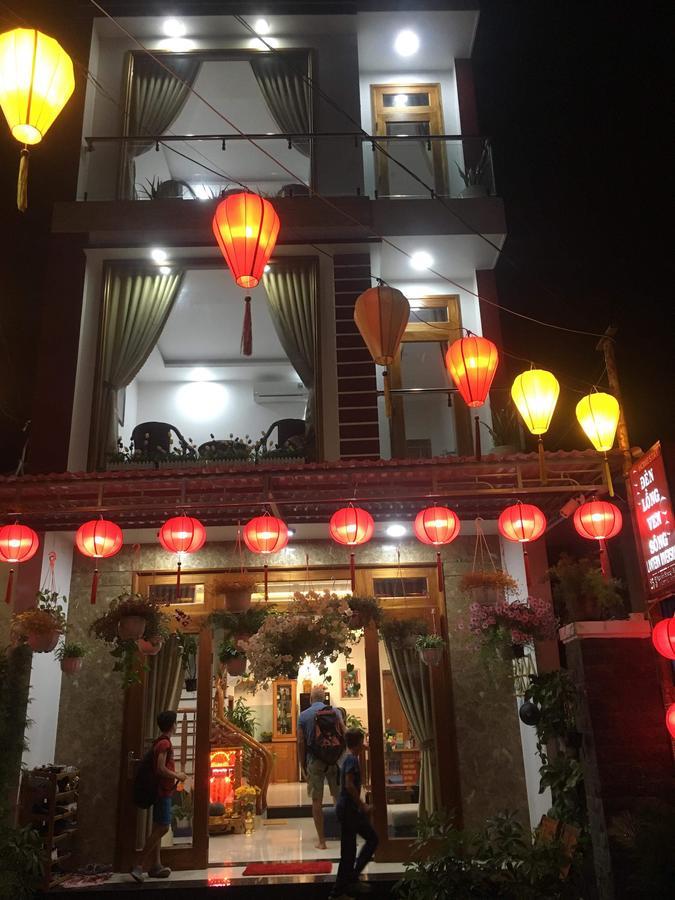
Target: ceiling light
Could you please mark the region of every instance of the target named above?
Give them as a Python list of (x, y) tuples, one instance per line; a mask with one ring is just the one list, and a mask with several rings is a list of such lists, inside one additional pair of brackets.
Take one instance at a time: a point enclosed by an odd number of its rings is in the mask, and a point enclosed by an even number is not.
[(295, 536), (296, 533), (294, 529), (290, 528), (288, 528), (288, 534), (290, 537)]
[(164, 19), (163, 28), (164, 33), (167, 37), (174, 38), (182, 38), (186, 33), (186, 27), (183, 22), (175, 18), (170, 18), (165, 20)]
[(254, 31), (260, 35), (265, 35), (269, 33), (270, 27), (269, 22), (264, 18), (258, 18), (255, 22), (253, 26)]
[(408, 101), (408, 94), (396, 94), (393, 99), (394, 107), (402, 107), (407, 105)]
[(400, 524), (391, 524), (386, 529), (386, 533), (389, 537), (396, 538), (404, 536), (407, 532), (405, 527)]
[(168, 253), (164, 249), (158, 248), (153, 248), (150, 254), (154, 262), (159, 264), (167, 262), (168, 257)]
[(434, 261), (433, 257), (427, 251), (416, 251), (411, 255), (410, 264), (413, 268), (419, 271), (428, 270), (433, 265)]
[(172, 269), (168, 266), (160, 266), (160, 267), (159, 271), (161, 275), (167, 275), (171, 274)]
[(268, 264), (267, 263), (264, 267), (264, 273), (269, 273), (271, 270), (271, 266)]
[(194, 49), (196, 43), (192, 40), (187, 38), (167, 38), (160, 41), (158, 47), (159, 49), (172, 52), (185, 52)]
[(221, 384), (205, 381), (185, 383), (178, 390), (176, 396), (176, 403), (179, 410), (185, 418), (193, 422), (213, 422), (222, 414), (227, 404), (228, 396), (226, 388)]
[(399, 55), (405, 57), (415, 54), (419, 48), (419, 39), (416, 33), (407, 29), (399, 32), (394, 43), (394, 48)]

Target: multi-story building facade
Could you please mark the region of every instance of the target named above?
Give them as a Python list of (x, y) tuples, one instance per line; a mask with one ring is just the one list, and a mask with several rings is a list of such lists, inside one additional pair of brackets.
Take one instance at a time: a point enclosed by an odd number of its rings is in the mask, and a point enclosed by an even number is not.
[[(49, 553), (56, 552), (55, 583), (70, 599), (69, 628), (83, 635), (109, 599), (125, 590), (157, 591), (161, 584), (198, 623), (217, 601), (216, 579), (235, 580), (242, 564), (262, 576), (261, 560), (237, 545), (237, 526), (267, 508), (295, 530), (287, 548), (269, 560), (268, 595), (282, 607), (294, 589), (349, 589), (349, 553), (330, 541), (327, 524), (334, 510), (353, 501), (375, 516), (375, 539), (356, 552), (356, 590), (377, 597), (400, 618), (421, 616), (450, 642), (444, 665), (428, 671), (429, 735), (416, 734), (377, 635), (369, 633), (355, 653), (363, 689), (332, 696), (363, 721), (370, 734), (370, 782), (383, 859), (405, 859), (419, 805), (419, 758), (435, 772), (430, 808), (453, 808), (468, 824), (501, 807), (521, 808), (536, 823), (547, 803), (539, 796), (531, 736), (519, 725), (512, 681), (491, 686), (462, 633), (469, 602), (456, 585), (481, 552), (516, 579), (521, 598), (534, 586), (550, 602), (543, 540), (531, 549), (529, 586), (521, 547), (499, 538), (495, 520), (508, 501), (529, 498), (553, 518), (569, 498), (604, 488), (601, 460), (589, 451), (547, 455), (548, 483), (542, 484), (534, 454), (493, 454), (491, 410), (502, 407), (505, 383), (497, 376), (489, 403), (470, 412), (448, 378), (443, 353), (463, 328), (501, 343), (494, 270), (506, 233), (504, 209), (492, 176), (490, 147), (477, 122), (471, 59), (479, 12), (469, 3), (440, 3), (415, 11), (358, 1), (351, 4), (284, 4), (284, 14), (249, 15), (242, 4), (174, 4), (169, 20), (151, 4), (110, 3), (93, 21), (84, 93), (78, 195), (55, 206), (45, 318), (51, 322), (39, 368), (27, 475), (1, 485), (4, 506), (44, 533), (40, 554), (22, 568), (14, 604), (26, 605), (49, 571)], [(114, 682), (105, 648), (95, 647), (89, 674), (61, 684), (50, 656), (33, 658), (33, 708), (47, 717), (26, 762), (70, 761), (82, 768), (80, 854), (128, 864), (134, 841), (126, 762), (152, 734), (152, 680), (123, 694)], [(262, 283), (252, 291), (253, 353), (240, 355), (242, 300), (212, 235), (215, 206), (232, 190), (258, 192), (271, 200), (282, 222), (279, 238)], [(208, 758), (213, 739), (210, 629), (200, 631), (199, 692), (175, 697), (184, 716), (196, 809), (188, 840), (174, 848), (172, 866), (202, 868), (208, 863)], [(355, 299), (380, 280), (404, 292), (413, 310), (398, 357), (390, 367), (391, 409), (386, 410), (382, 369), (375, 365), (353, 320)], [(100, 512), (126, 529), (122, 553), (102, 563), (97, 607), (88, 606), (89, 563), (73, 552), (74, 529)], [(205, 549), (182, 561), (185, 596), (172, 594), (174, 557), (160, 549), (155, 534), (164, 520), (185, 510), (209, 530)], [(441, 549), (439, 577), (435, 550), (416, 542), (411, 525), (417, 511), (433, 502), (451, 506), (463, 520), (460, 538)], [(248, 699), (265, 731), (271, 731), (275, 697), (266, 691)], [(412, 769), (396, 769), (379, 736), (394, 733), (394, 752), (412, 757)], [(280, 738), (276, 752), (292, 772), (282, 780), (299, 782), (298, 763)], [(119, 783), (100, 772), (101, 743), (111, 760), (121, 759)], [(556, 644), (540, 643), (539, 666), (556, 666)], [(256, 457), (241, 446), (267, 436)], [(236, 678), (228, 691), (245, 696)], [(170, 425), (174, 443), (163, 445)]]

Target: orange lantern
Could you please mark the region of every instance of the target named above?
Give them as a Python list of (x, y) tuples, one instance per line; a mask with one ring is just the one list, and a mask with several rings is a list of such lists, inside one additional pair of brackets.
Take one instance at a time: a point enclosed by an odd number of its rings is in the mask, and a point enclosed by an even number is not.
[(446, 507), (440, 506), (432, 506), (422, 510), (417, 514), (414, 524), (414, 530), (417, 538), (424, 544), (438, 546), (449, 544), (460, 534), (460, 520), (454, 511)]
[[(237, 285), (248, 290), (256, 287), (262, 277), (264, 269), (274, 249), (280, 227), (280, 220), (272, 204), (257, 194), (242, 192), (228, 196), (221, 201), (216, 209), (212, 224), (214, 234)], [(252, 327), (250, 303), (252, 298), (246, 295), (244, 322), (241, 345), (242, 354), (249, 357), (252, 353)]]
[(183, 515), (168, 519), (161, 527), (158, 536), (159, 541), (163, 548), (169, 552), (177, 554), (177, 578), (176, 582), (177, 600), (180, 586), (181, 564), (180, 554), (197, 552), (204, 544), (206, 540), (206, 529), (200, 521), (193, 517)]
[[(109, 558), (117, 554), (123, 545), (123, 536), (121, 528), (114, 522), (101, 518), (97, 520), (92, 520), (80, 526), (75, 535), (75, 543), (78, 549), (83, 555), (95, 559)], [(90, 598), (90, 602), (94, 604), (96, 600), (99, 571), (95, 566)]]
[(250, 551), (259, 554), (270, 554), (280, 551), (287, 545), (289, 537), (288, 527), (284, 521), (267, 513), (263, 515), (253, 518), (245, 526), (243, 532), (243, 540)]
[[(30, 527), (17, 523), (0, 527), (0, 561), (12, 564), (27, 562), (36, 554), (39, 546), (39, 539), (37, 533)], [(5, 602), (9, 604), (11, 600), (14, 573), (14, 569), (10, 568), (5, 595)]]
[[(374, 530), (374, 521), (371, 515), (366, 510), (351, 505), (340, 509), (334, 513), (330, 520), (329, 531), (331, 538), (338, 543), (352, 547), (366, 543), (372, 538)], [(355, 557), (353, 551), (350, 555), (350, 567), (351, 589), (355, 591)]]
[(675, 660), (675, 618), (669, 617), (660, 621), (653, 627), (652, 634), (652, 643), (659, 654), (668, 659)]
[(354, 320), (375, 363), (382, 366), (390, 365), (394, 361), (402, 338), (409, 320), (410, 306), (408, 301), (401, 291), (384, 285), (379, 285), (365, 291), (357, 298), (354, 308)]
[(469, 407), (479, 407), (485, 403), (498, 365), (499, 356), (496, 345), (486, 338), (474, 335), (470, 335), (454, 342), (446, 353), (446, 365), (461, 396)]
[(601, 569), (606, 578), (611, 576), (605, 541), (619, 534), (622, 527), (622, 513), (613, 503), (596, 499), (585, 503), (578, 507), (574, 514), (573, 521), (575, 529), (580, 536), (587, 539), (599, 541)]
[(547, 524), (545, 515), (538, 507), (532, 504), (526, 504), (519, 501), (517, 503), (504, 509), (499, 517), (498, 528), (503, 537), (510, 541), (524, 543), (537, 540), (544, 532)]

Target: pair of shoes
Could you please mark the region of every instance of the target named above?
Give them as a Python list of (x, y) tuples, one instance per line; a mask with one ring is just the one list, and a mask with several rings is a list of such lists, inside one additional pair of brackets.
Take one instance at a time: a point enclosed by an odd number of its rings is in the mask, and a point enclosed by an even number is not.
[(142, 883), (145, 881), (146, 877), (140, 865), (137, 865), (132, 868), (130, 872), (131, 877), (138, 883)]
[(154, 867), (148, 871), (149, 877), (154, 878), (168, 878), (172, 874), (172, 870), (168, 867), (164, 866), (160, 866), (158, 867)]

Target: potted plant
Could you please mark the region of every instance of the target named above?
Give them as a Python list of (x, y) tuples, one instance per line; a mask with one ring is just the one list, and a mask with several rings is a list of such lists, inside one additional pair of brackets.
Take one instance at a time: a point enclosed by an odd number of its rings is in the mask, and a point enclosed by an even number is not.
[(255, 824), (253, 818), (256, 807), (257, 799), (261, 792), (259, 786), (243, 784), (235, 789), (235, 795), (241, 813), (244, 817), (244, 822), (245, 834), (249, 835), (253, 832)]
[(385, 642), (397, 647), (413, 650), (419, 637), (428, 634), (428, 626), (425, 620), (414, 618), (396, 618), (390, 615), (384, 615), (380, 627), (380, 633)]
[(484, 142), (480, 157), (476, 164), (463, 170), (455, 160), (455, 164), (466, 188), (458, 196), (463, 199), (476, 198), (487, 196), (487, 188), (483, 181), (483, 179), (489, 160), (489, 148), (487, 142)]
[(518, 452), (521, 446), (520, 426), (515, 407), (509, 403), (500, 409), (492, 410), (492, 425), (481, 422), (490, 434), (493, 442), (492, 455), (506, 455)]
[(219, 648), (219, 656), (220, 662), (224, 664), (228, 673), (232, 676), (238, 677), (243, 676), (246, 670), (247, 660), (246, 654), (239, 649), (234, 641), (230, 638), (226, 638), (221, 644)]
[(172, 829), (174, 837), (188, 837), (192, 835), (192, 826), (194, 807), (192, 791), (184, 790), (177, 792), (175, 799), (172, 804)]
[(545, 640), (554, 639), (556, 635), (556, 620), (548, 602), (529, 596), (526, 602), (509, 602), (503, 599), (492, 606), (487, 606), (477, 602), (471, 603), (469, 629), (471, 633), (480, 643), (482, 656), (488, 661), (494, 658), (495, 654), (507, 659), (524, 655), (524, 645), (536, 640)]
[[(45, 857), (42, 837), (36, 827), (29, 825), (17, 828), (11, 822), (9, 816), (2, 816), (0, 820), (0, 896), (14, 900), (31, 900), (36, 896), (44, 879), (44, 867)], [(8, 786), (3, 784), (3, 789), (8, 790)]]
[(199, 447), (200, 459), (208, 463), (242, 464), (253, 462), (254, 446), (248, 434), (243, 439), (230, 434), (229, 440), (216, 439), (212, 433), (209, 441)]
[(299, 667), (307, 659), (317, 667), (320, 676), (325, 676), (330, 662), (335, 662), (341, 653), (348, 658), (351, 654), (352, 634), (349, 627), (350, 610), (346, 599), (327, 592), (321, 594), (311, 591), (306, 594), (296, 593), (293, 600), (279, 613), (271, 613), (266, 617), (259, 630), (242, 647), (248, 656), (250, 673), (258, 684), (265, 684), (275, 678), (297, 678)]
[(506, 597), (518, 593), (518, 583), (509, 575), (501, 570), (477, 570), (465, 574), (461, 579), (459, 585), (460, 590), (471, 594), (477, 602), (489, 605), (493, 605)]
[(364, 628), (373, 621), (378, 628), (382, 620), (382, 610), (378, 600), (374, 597), (362, 597), (353, 595), (347, 598), (347, 602), (350, 610), (350, 614), (349, 625), (352, 630), (359, 630)]
[(196, 635), (182, 632), (178, 632), (176, 636), (185, 671), (185, 691), (192, 693), (197, 690), (197, 681), (196, 662), (198, 650), (198, 643)]
[(143, 656), (155, 656), (160, 652), (164, 644), (164, 636), (161, 634), (157, 634), (148, 638), (139, 638), (136, 643), (140, 652)]
[(258, 631), (269, 612), (268, 608), (261, 604), (250, 607), (242, 612), (233, 612), (226, 610), (216, 610), (209, 615), (206, 623), (215, 629), (222, 629), (226, 636), (247, 639)]
[(576, 559), (567, 554), (562, 554), (558, 562), (548, 570), (557, 612), (565, 624), (576, 621), (594, 621), (626, 617), (624, 602), (620, 589), (622, 585), (618, 579), (605, 577), (594, 562), (586, 558)]
[(66, 627), (65, 607), (68, 599), (64, 596), (60, 597), (57, 592), (40, 590), (37, 594), (36, 607), (12, 615), (12, 632), (22, 641), (28, 644), (34, 652), (41, 653), (51, 652), (56, 646), (61, 635), (65, 633)]
[(81, 671), (84, 657), (89, 650), (82, 644), (65, 640), (63, 644), (57, 648), (55, 655), (56, 659), (60, 661), (61, 669), (64, 674), (71, 675), (77, 674)]
[(416, 641), (416, 646), (424, 663), (435, 667), (441, 663), (443, 657), (444, 641), (441, 635), (435, 634), (419, 635)]
[(242, 731), (252, 737), (254, 737), (256, 727), (259, 723), (250, 707), (246, 703), (240, 696), (231, 709), (226, 709), (225, 715), (230, 722)]
[(224, 604), (226, 609), (231, 612), (244, 612), (251, 606), (251, 596), (257, 586), (257, 579), (253, 576), (246, 573), (240, 573), (233, 577), (217, 579), (214, 583), (214, 591), (217, 597), (224, 596)]
[(259, 742), (262, 743), (271, 743), (273, 738), (272, 732), (264, 731), (260, 733)]

